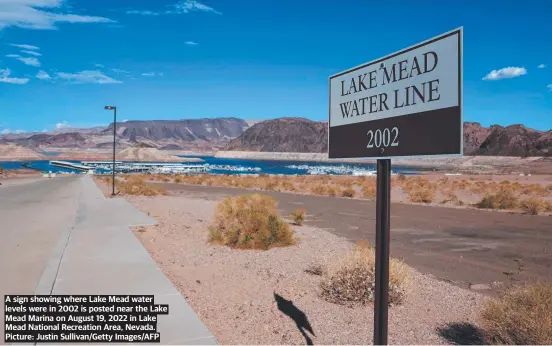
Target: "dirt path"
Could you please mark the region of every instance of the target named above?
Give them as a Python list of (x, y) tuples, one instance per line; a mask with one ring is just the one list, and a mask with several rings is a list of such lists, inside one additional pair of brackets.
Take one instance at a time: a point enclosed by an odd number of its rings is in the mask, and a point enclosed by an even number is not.
[[(391, 219), (391, 256), (405, 258), (407, 263), (424, 273), (427, 273), (465, 288), (480, 289), (487, 293), (494, 293), (498, 287), (496, 283), (508, 281), (506, 273), (517, 273), (521, 264), (521, 274), (513, 276), (519, 279), (552, 279), (552, 217), (523, 215), (500, 212), (436, 207), (417, 205), (392, 204)], [(306, 225), (325, 229), (335, 234), (354, 240), (362, 239), (375, 240), (375, 202), (363, 200), (299, 195), (286, 193), (263, 192), (276, 198), (284, 216), (300, 206), (308, 210)], [(200, 199), (217, 200), (230, 195), (250, 193), (250, 190), (186, 185), (182, 184), (161, 183), (170, 193)]]

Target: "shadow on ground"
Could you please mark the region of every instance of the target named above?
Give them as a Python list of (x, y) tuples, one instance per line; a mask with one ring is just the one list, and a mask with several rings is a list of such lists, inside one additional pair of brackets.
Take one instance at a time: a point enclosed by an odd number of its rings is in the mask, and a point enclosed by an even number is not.
[(307, 345), (313, 345), (312, 339), (309, 336), (305, 331), (307, 331), (314, 336), (316, 336), (311, 326), (305, 313), (295, 306), (291, 300), (287, 300), (278, 294), (274, 293), (274, 297), (277, 304), (279, 310), (283, 313), (289, 317), (295, 322), (297, 327), (306, 340)]
[(437, 333), (444, 339), (453, 344), (460, 345), (483, 345), (487, 344), (484, 339), (482, 330), (478, 327), (470, 323), (464, 322), (460, 323), (450, 323), (443, 326), (437, 328)]

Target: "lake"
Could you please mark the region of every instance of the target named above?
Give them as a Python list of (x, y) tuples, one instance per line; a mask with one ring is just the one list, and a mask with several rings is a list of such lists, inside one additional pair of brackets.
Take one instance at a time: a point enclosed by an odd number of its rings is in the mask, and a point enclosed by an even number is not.
[[(315, 174), (341, 174), (366, 173), (375, 172), (376, 168), (374, 164), (353, 163), (349, 164), (319, 162), (287, 161), (253, 160), (241, 159), (219, 158), (208, 156), (186, 156), (201, 158), (209, 165), (209, 172), (213, 174), (257, 174), (261, 173), (268, 174), (294, 175)], [(56, 173), (65, 172), (71, 172), (72, 170), (64, 168), (51, 166), (48, 161), (18, 161), (14, 162), (0, 162), (0, 167), (7, 169), (34, 169), (45, 172), (51, 171)], [(394, 166), (392, 172), (403, 174), (416, 174), (420, 169), (409, 167)]]

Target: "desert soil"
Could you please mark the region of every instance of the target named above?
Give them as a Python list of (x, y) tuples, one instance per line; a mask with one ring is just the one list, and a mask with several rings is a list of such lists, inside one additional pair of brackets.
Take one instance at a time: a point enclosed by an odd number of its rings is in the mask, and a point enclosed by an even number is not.
[[(327, 231), (307, 226), (294, 226), (299, 241), (297, 245), (285, 248), (276, 248), (266, 251), (232, 249), (207, 243), (208, 230), (217, 202), (172, 196), (150, 197), (133, 196), (126, 198), (134, 205), (157, 220), (158, 225), (134, 229), (135, 233), (163, 271), (172, 281), (221, 344), (303, 344), (307, 341), (291, 318), (280, 310), (275, 301), (276, 294), (292, 302), (288, 306), (298, 314), (304, 313), (314, 333), (305, 333), (316, 344), (362, 344), (371, 343), (374, 310), (370, 307), (351, 308), (326, 302), (318, 294), (320, 277), (305, 272), (312, 264), (321, 264), (334, 260), (352, 249), (352, 243)], [(395, 344), (441, 344), (455, 341), (441, 337), (437, 329), (449, 323), (476, 322), (476, 315), (486, 298), (478, 293), (460, 288), (415, 271), (407, 299), (402, 305), (391, 307), (389, 311), (389, 342)], [(106, 190), (107, 185), (99, 183), (101, 189)]]

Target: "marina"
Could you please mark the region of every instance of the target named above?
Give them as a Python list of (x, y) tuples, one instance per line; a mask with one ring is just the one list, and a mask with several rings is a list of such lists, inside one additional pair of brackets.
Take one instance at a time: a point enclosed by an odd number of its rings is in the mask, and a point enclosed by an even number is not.
[[(152, 162), (137, 162), (115, 161), (115, 171), (119, 174), (139, 173), (144, 174), (205, 174), (228, 175), (258, 175), (262, 174), (273, 175), (337, 175), (360, 176), (376, 176), (375, 166), (368, 164), (355, 164), (277, 161), (237, 159), (229, 159), (201, 156), (203, 163), (188, 163), (184, 157), (182, 163)], [(39, 161), (0, 162), (0, 167), (7, 169), (19, 169), (34, 170), (45, 173), (72, 174), (70, 173), (103, 175), (112, 174), (113, 161), (43, 160)], [(416, 174), (416, 170), (411, 168), (395, 166), (393, 174)]]

